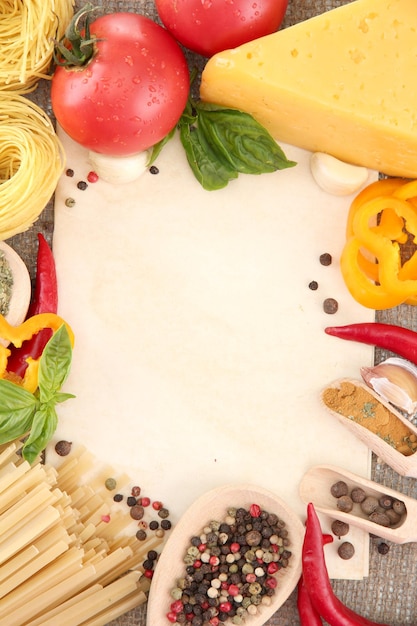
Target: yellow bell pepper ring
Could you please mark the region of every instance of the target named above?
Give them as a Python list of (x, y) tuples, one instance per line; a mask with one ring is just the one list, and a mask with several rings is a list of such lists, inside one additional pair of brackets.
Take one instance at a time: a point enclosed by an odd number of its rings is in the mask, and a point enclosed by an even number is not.
[[(4, 316), (0, 315), (0, 337), (7, 342), (12, 344), (16, 347), (21, 347), (24, 341), (29, 340), (40, 331), (46, 328), (50, 329), (55, 333), (65, 323), (72, 347), (74, 344), (74, 334), (71, 328), (63, 318), (53, 313), (42, 313), (30, 317), (18, 326), (13, 326), (8, 323)], [(39, 359), (34, 359), (29, 356), (27, 360), (28, 366), (21, 384), (25, 388), (33, 392), (37, 387), (39, 363)], [(8, 358), (11, 353), (10, 349), (0, 343), (0, 378), (7, 378), (7, 364)]]
[(382, 211), (388, 209), (395, 211), (397, 215), (405, 220), (408, 232), (416, 238), (417, 232), (417, 212), (408, 202), (399, 198), (392, 196), (388, 202), (386, 198), (376, 198), (365, 203), (356, 213), (353, 219), (352, 228), (355, 235), (361, 242), (364, 247), (378, 259), (379, 270), (378, 279), (383, 289), (388, 292), (403, 297), (402, 301), (417, 294), (417, 277), (401, 279), (401, 251), (397, 241), (392, 241), (389, 237), (373, 231), (369, 226), (370, 222)]
[(377, 310), (382, 310), (394, 307), (404, 302), (404, 297), (387, 292), (381, 285), (377, 283), (364, 272), (361, 263), (361, 249), (362, 243), (358, 238), (352, 237), (346, 242), (341, 255), (340, 262), (341, 272), (346, 285), (354, 299), (365, 307)]

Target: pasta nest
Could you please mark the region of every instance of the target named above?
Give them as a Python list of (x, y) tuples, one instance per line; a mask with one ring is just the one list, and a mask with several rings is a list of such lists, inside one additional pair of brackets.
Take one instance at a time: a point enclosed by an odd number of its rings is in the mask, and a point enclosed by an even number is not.
[(50, 119), (40, 107), (22, 95), (10, 92), (0, 92), (0, 239), (4, 240), (29, 228), (35, 222), (51, 198), (64, 168), (65, 163), (64, 150)]
[(73, 15), (73, 0), (0, 0), (0, 90), (15, 90), (21, 93), (26, 93), (33, 90), (40, 78), (46, 78), (53, 56), (54, 42), (62, 37)]

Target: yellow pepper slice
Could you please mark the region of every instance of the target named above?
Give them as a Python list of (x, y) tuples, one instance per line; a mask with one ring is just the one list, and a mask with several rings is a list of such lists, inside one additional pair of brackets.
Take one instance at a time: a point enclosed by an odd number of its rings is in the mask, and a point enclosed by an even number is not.
[[(55, 332), (64, 324), (66, 325), (72, 346), (74, 345), (74, 335), (71, 327), (67, 324), (63, 318), (53, 313), (43, 313), (33, 316), (24, 321), (21, 325), (17, 326), (10, 325), (4, 316), (0, 315), (0, 337), (6, 341), (11, 343), (16, 347), (21, 347), (22, 343), (27, 340), (44, 328), (48, 328)], [(38, 385), (38, 379), (39, 359), (27, 358), (28, 363), (22, 383), (23, 387), (30, 391), (35, 391)], [(0, 378), (7, 378), (7, 364), (8, 358), (11, 352), (6, 346), (0, 343)]]
[(365, 306), (377, 309), (389, 308), (404, 303), (417, 304), (417, 252), (402, 264), (400, 245), (406, 242), (410, 233), (417, 240), (417, 180), (408, 182), (402, 179), (384, 179), (369, 185), (353, 201), (349, 211), (346, 230), (347, 240), (341, 258), (342, 273), (349, 290), (356, 299)]

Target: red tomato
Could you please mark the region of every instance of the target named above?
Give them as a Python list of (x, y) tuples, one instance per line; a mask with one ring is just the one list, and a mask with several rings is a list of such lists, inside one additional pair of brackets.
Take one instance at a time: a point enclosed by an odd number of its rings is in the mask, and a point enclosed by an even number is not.
[(177, 123), (185, 107), (189, 91), (189, 73), (185, 56), (176, 41), (165, 29), (146, 17), (131, 13), (112, 13), (99, 18), (90, 25), (90, 32), (97, 37), (95, 54), (85, 66), (57, 67), (52, 80), (51, 93), (52, 108), (57, 121), (72, 139), (92, 151), (113, 156), (128, 156), (148, 149), (167, 135)]
[(167, 29), (182, 45), (195, 52), (207, 57), (223, 50), (236, 47), (244, 43), (275, 32), (281, 24), (285, 15), (289, 0), (155, 0), (156, 7), (160, 18)]

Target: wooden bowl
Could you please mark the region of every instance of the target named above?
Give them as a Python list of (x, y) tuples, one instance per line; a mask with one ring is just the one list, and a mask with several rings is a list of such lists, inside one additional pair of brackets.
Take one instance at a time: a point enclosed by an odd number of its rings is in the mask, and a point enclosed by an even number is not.
[(278, 584), (270, 606), (260, 606), (257, 615), (247, 616), (245, 622), (246, 626), (262, 626), (282, 605), (294, 590), (301, 575), (301, 554), (304, 535), (304, 528), (299, 517), (275, 494), (264, 489), (250, 484), (241, 485), (228, 485), (213, 489), (196, 500), (183, 515), (173, 530), (159, 558), (151, 584), (147, 612), (147, 626), (162, 626), (169, 623), (166, 616), (173, 601), (171, 590), (175, 587), (177, 579), (184, 576), (185, 570), (183, 559), (190, 542), (191, 537), (202, 532), (203, 528), (212, 520), (224, 521), (229, 507), (242, 507), (248, 509), (252, 503), (258, 504), (262, 509), (275, 514), (286, 523), (290, 541), (289, 549), (292, 553), (288, 566), (277, 573)]
[(11, 325), (16, 326), (20, 325), (25, 319), (29, 306), (31, 298), (31, 282), (28, 270), (24, 262), (14, 249), (3, 241), (0, 241), (0, 249), (4, 254), (13, 276), (13, 285), (9, 309), (6, 319)]

